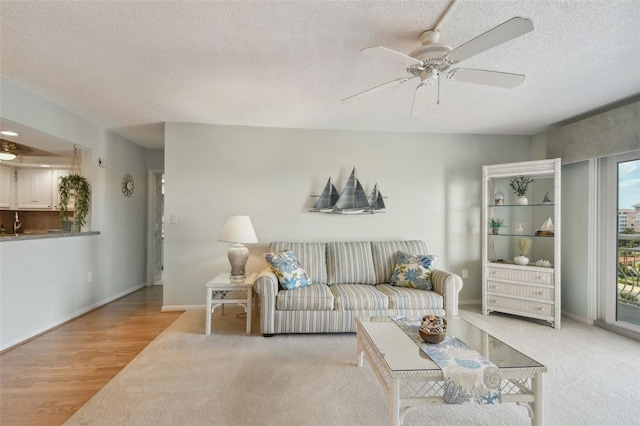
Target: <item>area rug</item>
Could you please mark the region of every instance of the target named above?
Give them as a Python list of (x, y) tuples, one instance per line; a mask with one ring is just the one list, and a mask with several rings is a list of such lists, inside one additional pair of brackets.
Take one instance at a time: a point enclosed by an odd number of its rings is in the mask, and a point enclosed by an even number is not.
[[(253, 334), (245, 335), (245, 319), (232, 306), (222, 317), (218, 311), (214, 317), (212, 335), (204, 336), (205, 311), (187, 311), (147, 347), (112, 380), (64, 424), (70, 425), (389, 425), (387, 401), (371, 367), (357, 368), (355, 334), (260, 336), (255, 321)], [(463, 311), (462, 316), (486, 329), (549, 367), (544, 383), (545, 425), (640, 425), (640, 410), (637, 403), (640, 398), (638, 366), (640, 343), (599, 329), (567, 320), (562, 330), (502, 315), (483, 316), (472, 311)], [(424, 406), (406, 415), (404, 425), (529, 425), (530, 421), (525, 408), (510, 403), (491, 406), (470, 404), (453, 406)]]

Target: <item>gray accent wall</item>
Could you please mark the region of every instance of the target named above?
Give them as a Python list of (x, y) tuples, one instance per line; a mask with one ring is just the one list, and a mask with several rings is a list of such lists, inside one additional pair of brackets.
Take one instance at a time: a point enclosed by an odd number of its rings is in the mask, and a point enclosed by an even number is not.
[(629, 152), (640, 149), (640, 100), (577, 122), (546, 132), (547, 152), (547, 158), (562, 158), (562, 163), (564, 164)]

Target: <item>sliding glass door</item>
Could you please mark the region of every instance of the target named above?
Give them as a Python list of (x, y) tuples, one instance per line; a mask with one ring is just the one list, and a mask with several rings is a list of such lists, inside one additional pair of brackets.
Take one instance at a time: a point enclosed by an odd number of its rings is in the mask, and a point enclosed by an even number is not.
[(594, 324), (640, 340), (640, 150), (629, 153), (600, 158), (597, 162), (596, 172), (597, 180), (595, 226), (598, 230), (593, 248), (594, 260), (588, 267), (594, 271), (596, 296)]
[(617, 173), (617, 220), (616, 275), (615, 290), (616, 294), (615, 303), (615, 317), (617, 322), (628, 326), (640, 328), (640, 158), (629, 159), (619, 155), (616, 159)]

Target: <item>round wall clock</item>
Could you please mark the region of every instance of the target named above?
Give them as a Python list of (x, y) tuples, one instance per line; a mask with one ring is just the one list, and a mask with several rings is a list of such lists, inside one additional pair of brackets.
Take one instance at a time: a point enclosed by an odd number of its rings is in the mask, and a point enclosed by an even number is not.
[(133, 194), (134, 190), (134, 181), (132, 176), (128, 174), (124, 176), (122, 183), (122, 190), (123, 194), (127, 197), (129, 197)]

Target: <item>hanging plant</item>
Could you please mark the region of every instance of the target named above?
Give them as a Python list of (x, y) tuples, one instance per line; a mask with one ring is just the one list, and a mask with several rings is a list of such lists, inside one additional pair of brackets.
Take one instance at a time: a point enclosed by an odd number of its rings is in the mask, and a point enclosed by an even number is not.
[(68, 207), (71, 200), (73, 199), (75, 213), (74, 214), (74, 223), (76, 224), (78, 231), (86, 224), (86, 217), (89, 213), (91, 194), (91, 187), (89, 181), (81, 173), (79, 162), (77, 155), (77, 147), (74, 147), (74, 154), (69, 175), (65, 176), (61, 178), (58, 186), (60, 210), (60, 216), (63, 222), (68, 221)]
[(79, 227), (86, 225), (86, 217), (89, 211), (91, 194), (91, 187), (87, 179), (79, 174), (73, 173), (60, 179), (58, 188), (60, 200), (60, 216), (63, 221), (68, 221), (68, 205), (71, 199), (74, 199), (74, 211), (75, 209), (74, 220)]

